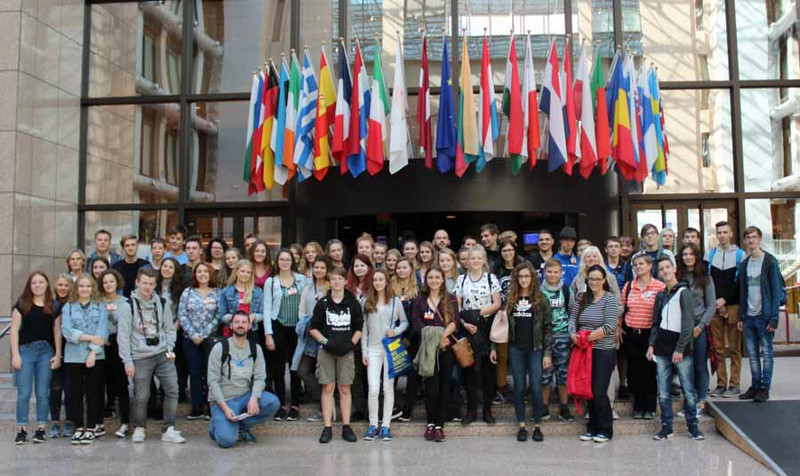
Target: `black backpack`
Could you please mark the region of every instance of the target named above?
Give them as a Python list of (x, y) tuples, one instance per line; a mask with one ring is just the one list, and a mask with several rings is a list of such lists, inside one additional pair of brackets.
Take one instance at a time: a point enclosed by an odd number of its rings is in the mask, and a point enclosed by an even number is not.
[[(219, 341), (222, 346), (221, 361), (221, 365), (224, 367), (227, 362), (228, 374), (228, 378), (230, 379), (232, 374), (231, 365), (231, 360), (229, 342), (229, 338), (224, 338)], [(257, 345), (255, 341), (248, 339), (250, 354), (247, 358), (252, 358), (254, 363), (253, 372), (250, 379), (251, 387), (254, 381), (255, 363), (257, 360)]]

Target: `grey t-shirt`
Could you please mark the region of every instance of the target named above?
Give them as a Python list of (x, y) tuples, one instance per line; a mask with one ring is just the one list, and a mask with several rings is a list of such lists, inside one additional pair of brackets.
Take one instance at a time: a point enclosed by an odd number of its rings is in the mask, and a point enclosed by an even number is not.
[(208, 361), (208, 383), (209, 391), (208, 400), (212, 402), (219, 402), (242, 396), (249, 392), (259, 397), (264, 389), (266, 376), (265, 363), (261, 348), (256, 346), (257, 355), (255, 360), (251, 356), (249, 343), (242, 348), (238, 348), (230, 337), (229, 342), (230, 362), (230, 374), (227, 361), (223, 366), (221, 361), (222, 353), (222, 343), (217, 343), (211, 350)]
[(763, 302), (761, 292), (761, 273), (764, 257), (756, 258), (751, 256), (748, 262), (747, 269), (747, 285), (748, 289), (747, 308), (747, 316), (761, 316)]

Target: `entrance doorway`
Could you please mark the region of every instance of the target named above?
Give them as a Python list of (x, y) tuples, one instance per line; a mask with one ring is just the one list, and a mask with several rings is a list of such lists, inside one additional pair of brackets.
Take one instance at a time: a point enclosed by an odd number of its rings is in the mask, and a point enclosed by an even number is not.
[(218, 211), (209, 211), (187, 212), (187, 224), (190, 234), (196, 234), (200, 236), (204, 247), (212, 239), (217, 237), (222, 238), (229, 246), (234, 246), (244, 251), (244, 238), (251, 232), (268, 244), (271, 255), (275, 256), (281, 245), (283, 237), (283, 213), (279, 211), (225, 210)]
[(726, 221), (730, 223), (732, 230), (737, 230), (737, 219), (736, 204), (735, 200), (703, 200), (689, 201), (667, 201), (657, 202), (651, 201), (631, 202), (628, 227), (629, 232), (637, 238), (642, 226), (648, 223), (654, 224), (660, 231), (667, 227), (674, 230), (676, 234), (676, 246), (680, 245), (682, 238), (682, 231), (690, 227), (700, 230), (703, 250), (707, 250), (717, 245), (714, 225), (720, 221)]

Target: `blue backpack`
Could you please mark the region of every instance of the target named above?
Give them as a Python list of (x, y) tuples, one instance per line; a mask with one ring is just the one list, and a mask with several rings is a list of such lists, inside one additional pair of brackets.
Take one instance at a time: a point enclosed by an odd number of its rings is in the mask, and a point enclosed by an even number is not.
[[(738, 282), (739, 272), (739, 266), (744, 258), (745, 253), (741, 248), (737, 248), (736, 253), (736, 262), (735, 281)], [(715, 246), (709, 253), (708, 268), (708, 273), (710, 277), (711, 271), (712, 265), (717, 249)]]

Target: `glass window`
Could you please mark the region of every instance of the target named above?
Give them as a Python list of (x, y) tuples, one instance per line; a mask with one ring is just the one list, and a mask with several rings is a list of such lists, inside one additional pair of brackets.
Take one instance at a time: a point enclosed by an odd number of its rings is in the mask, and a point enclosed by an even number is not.
[(607, 73), (615, 52), (614, 39), (613, 0), (572, 0), (572, 23), (574, 32), (572, 53), (574, 57), (574, 67), (577, 67), (577, 62), (581, 53), (582, 41), (588, 41), (590, 60), (594, 60), (596, 53), (602, 57), (603, 70)]
[(274, 259), (281, 247), (281, 217), (277, 216), (244, 216), (244, 233), (245, 237), (249, 233), (253, 233), (267, 244), (270, 250), (270, 254)]
[(86, 196), (86, 204), (156, 203), (173, 202), (178, 199), (177, 160), (177, 132), (179, 120), (179, 105), (175, 103), (91, 107), (88, 114)]
[(795, 28), (797, 15), (795, 2), (776, 0), (762, 0), (760, 1), (736, 1), (735, 7), (737, 34), (737, 43), (740, 77), (743, 80), (772, 79), (796, 79), (800, 77), (800, 55)]
[(745, 201), (745, 207), (747, 226), (756, 226), (760, 228), (763, 234), (762, 247), (778, 258), (782, 272), (795, 267), (800, 259), (798, 252), (800, 248), (800, 235), (798, 235), (798, 224), (800, 224), (800, 208), (797, 200), (779, 199), (754, 199)]
[(168, 238), (167, 234), (169, 229), (178, 223), (178, 212), (174, 210), (150, 210), (142, 211), (127, 210), (123, 211), (85, 211), (85, 224), (83, 249), (87, 254), (92, 252), (94, 247), (94, 233), (102, 228), (112, 233), (112, 250), (121, 253), (118, 239), (127, 234), (136, 234), (139, 242), (139, 256), (146, 258), (149, 257), (149, 241), (156, 237)]

